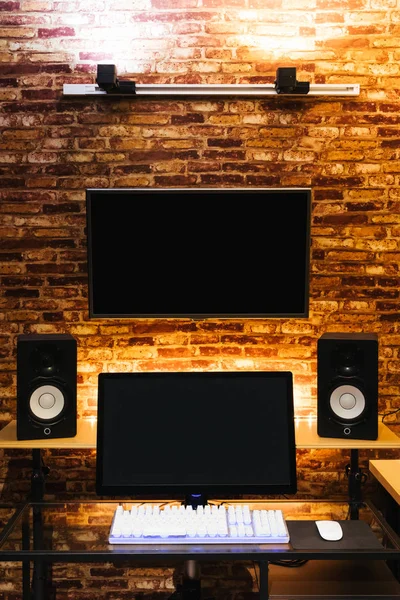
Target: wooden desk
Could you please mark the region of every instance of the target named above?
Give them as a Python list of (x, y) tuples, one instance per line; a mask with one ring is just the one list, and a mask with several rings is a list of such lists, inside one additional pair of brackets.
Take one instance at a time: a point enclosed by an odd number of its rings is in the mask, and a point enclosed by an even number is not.
[(315, 419), (311, 420), (296, 420), (295, 431), (296, 443), (296, 447), (300, 449), (342, 449), (347, 450), (370, 449), (389, 449), (400, 448), (400, 437), (392, 431), (383, 423), (379, 421), (378, 428), (378, 436), (377, 440), (358, 440), (350, 439), (328, 438), (320, 437), (317, 433), (317, 422)]
[[(361, 491), (362, 474), (359, 468), (358, 453), (359, 449), (389, 449), (400, 448), (400, 438), (384, 424), (380, 422), (378, 428), (378, 437), (375, 441), (332, 438), (324, 438), (317, 435), (317, 419), (295, 419), (295, 432), (296, 448), (301, 449), (341, 449), (350, 451), (350, 463), (346, 469), (348, 481), (350, 512), (351, 518), (358, 519), (358, 508), (362, 502)], [(96, 449), (96, 420), (78, 420), (77, 427), (77, 436), (69, 438), (60, 438), (37, 440), (16, 440), (16, 421), (12, 421), (0, 431), (0, 448), (20, 449), (25, 448), (32, 450), (33, 469), (32, 474), (32, 498), (38, 501), (43, 500), (45, 475), (40, 455), (41, 449)]]
[(36, 440), (17, 440), (16, 433), (16, 422), (14, 419), (0, 431), (0, 448), (9, 449), (29, 449), (32, 453), (31, 497), (32, 501), (39, 501), (43, 500), (45, 488), (45, 481), (48, 470), (43, 464), (41, 454), (42, 449), (96, 449), (96, 422), (93, 420), (78, 420), (77, 427), (77, 435), (70, 438), (56, 438)]
[(77, 425), (77, 436), (69, 438), (56, 438), (36, 440), (17, 440), (16, 433), (16, 421), (14, 420), (5, 426), (0, 432), (0, 448), (29, 449), (47, 449), (51, 448), (64, 449), (96, 449), (96, 420), (86, 420), (78, 420)]
[(359, 440), (347, 439), (325, 438), (318, 436), (317, 431), (317, 425), (315, 420), (304, 420), (296, 422), (296, 444), (297, 448), (322, 449), (345, 449), (350, 450), (350, 464), (346, 466), (346, 474), (348, 478), (348, 492), (350, 515), (350, 519), (358, 519), (359, 513), (359, 508), (362, 503), (362, 492), (361, 487), (364, 475), (359, 467), (359, 450), (366, 449), (389, 449), (400, 448), (400, 437), (392, 431), (382, 422), (378, 422), (378, 436), (377, 440)]
[[(385, 424), (379, 423), (378, 434), (378, 439), (374, 441), (362, 440), (354, 440), (319, 437), (317, 433), (317, 423), (315, 419), (295, 420), (295, 430), (296, 448), (301, 449), (336, 449), (351, 450), (351, 464), (348, 472), (350, 513), (352, 519), (358, 518), (358, 508), (361, 501), (361, 478), (358, 466), (358, 450), (363, 449), (387, 449), (400, 448), (400, 437), (391, 431)], [(32, 451), (32, 465), (31, 496), (34, 501), (41, 501), (44, 495), (45, 479), (46, 473), (43, 467), (40, 454), (42, 449), (96, 449), (96, 420), (78, 420), (77, 427), (77, 436), (69, 438), (58, 438), (38, 440), (17, 440), (16, 433), (16, 422), (14, 419), (0, 431), (0, 448), (9, 449), (26, 449)], [(36, 588), (41, 585), (43, 580), (41, 576), (43, 565), (40, 561), (36, 563), (36, 570), (34, 574)], [(40, 592), (36, 596), (36, 600), (40, 599)], [(374, 461), (378, 462), (390, 462), (388, 461)]]
[(388, 459), (384, 460), (373, 460), (369, 461), (369, 470), (392, 497), (396, 501), (399, 506), (400, 504), (400, 460), (392, 459)]
[[(400, 437), (393, 432), (384, 424), (380, 422), (378, 428), (378, 440), (358, 440), (320, 437), (317, 433), (317, 421), (313, 419), (295, 420), (295, 427), (296, 447), (300, 449), (342, 449), (346, 450), (359, 449), (389, 449), (400, 448)], [(74, 448), (91, 449), (96, 449), (96, 420), (78, 420), (77, 427), (77, 436), (70, 438), (60, 438), (37, 440), (16, 440), (16, 423), (14, 419), (0, 431), (0, 448), (10, 448), (47, 449), (51, 448), (64, 449)]]
[[(140, 545), (108, 544), (110, 525), (119, 501), (78, 501), (29, 503), (23, 507), (3, 537), (0, 553), (0, 563), (7, 561), (33, 564), (34, 572), (41, 575), (34, 578), (30, 590), (29, 579), (23, 590), (23, 600), (46, 600), (51, 578), (51, 565), (55, 563), (70, 565), (82, 563), (107, 563), (144, 568), (191, 562), (190, 569), (201, 563), (234, 563), (246, 561), (258, 564), (259, 600), (267, 600), (299, 597), (317, 599), (315, 591), (323, 591), (318, 597), (348, 599), (349, 583), (354, 596), (361, 600), (361, 588), (366, 594), (363, 598), (379, 597), (392, 600), (400, 598), (400, 587), (385, 570), (380, 578), (381, 569), (369, 566), (400, 559), (400, 539), (396, 535), (389, 540), (387, 536), (387, 526), (380, 514), (366, 505), (361, 516), (361, 524), (346, 522), (347, 504), (342, 501), (299, 501), (281, 500), (256, 502), (257, 509), (281, 509), (286, 518), (292, 544), (178, 544), (165, 546), (161, 543)], [(280, 571), (296, 571), (295, 579), (300, 581), (299, 587), (291, 586), (291, 590), (277, 590), (276, 595), (268, 594), (274, 583), (270, 573), (271, 562), (301, 560), (320, 563), (322, 572), (317, 568), (311, 586), (303, 587), (308, 578), (301, 569), (283, 569), (279, 566)], [(322, 544), (314, 524), (315, 516), (322, 518), (335, 518), (341, 521), (345, 531), (345, 542)], [(170, 597), (183, 600), (200, 598), (200, 589), (184, 587)], [(306, 532), (296, 527), (296, 521), (310, 522)], [(357, 542), (351, 545), (352, 531), (357, 533)], [(360, 561), (359, 567), (353, 566), (348, 561)], [(290, 576), (282, 572), (281, 583)], [(338, 563), (342, 564), (344, 571), (333, 566)], [(213, 569), (213, 576), (217, 577), (218, 565)], [(372, 523), (375, 529), (369, 531), (367, 526)], [(297, 529), (296, 543), (292, 543)], [(326, 569), (321, 565), (328, 560)], [(227, 504), (237, 503), (234, 499)], [(370, 587), (364, 582), (369, 579)], [(221, 577), (221, 589), (224, 584)]]

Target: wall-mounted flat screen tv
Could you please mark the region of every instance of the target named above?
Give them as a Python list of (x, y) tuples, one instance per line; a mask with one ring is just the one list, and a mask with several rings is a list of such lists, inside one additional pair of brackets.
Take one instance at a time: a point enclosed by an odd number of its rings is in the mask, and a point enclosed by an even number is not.
[(307, 188), (126, 188), (122, 189), (90, 189), (86, 190), (89, 318), (181, 318), (198, 319), (221, 318), (307, 318), (309, 313), (309, 270), (311, 190)]

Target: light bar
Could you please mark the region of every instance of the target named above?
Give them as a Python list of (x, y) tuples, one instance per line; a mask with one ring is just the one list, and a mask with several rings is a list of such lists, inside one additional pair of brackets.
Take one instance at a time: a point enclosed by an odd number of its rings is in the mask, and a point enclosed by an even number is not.
[[(126, 96), (235, 96), (255, 96), (259, 97), (281, 95), (285, 95), (296, 96), (305, 94), (298, 94), (291, 92), (286, 94), (277, 92), (274, 85), (270, 84), (135, 84), (135, 93), (130, 94), (124, 93), (108, 93), (96, 84), (63, 84), (63, 96), (93, 96), (104, 95), (121, 97)], [(357, 96), (360, 92), (360, 84), (310, 84), (309, 90), (306, 96)]]

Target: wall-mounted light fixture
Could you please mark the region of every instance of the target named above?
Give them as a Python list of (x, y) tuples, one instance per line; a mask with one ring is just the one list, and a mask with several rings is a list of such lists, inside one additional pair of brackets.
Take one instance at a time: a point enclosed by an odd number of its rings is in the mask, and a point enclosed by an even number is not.
[(109, 64), (102, 64), (97, 66), (97, 74), (96, 83), (98, 84), (99, 88), (110, 94), (136, 94), (136, 86), (135, 82), (119, 80), (117, 76), (116, 66)]
[(260, 97), (274, 95), (308, 95), (339, 96), (355, 96), (360, 94), (360, 84), (311, 84), (307, 82), (297, 82), (296, 77), (296, 68), (292, 67), (277, 68), (275, 84), (269, 84), (139, 84), (132, 81), (118, 80), (115, 65), (98, 65), (97, 72), (96, 84), (63, 84), (63, 94), (69, 96), (110, 95), (172, 96), (255, 96)]
[(283, 68), (278, 68), (276, 72), (275, 89), (278, 94), (308, 94), (310, 90), (310, 82), (301, 82), (297, 81), (296, 76), (296, 67), (281, 67)]

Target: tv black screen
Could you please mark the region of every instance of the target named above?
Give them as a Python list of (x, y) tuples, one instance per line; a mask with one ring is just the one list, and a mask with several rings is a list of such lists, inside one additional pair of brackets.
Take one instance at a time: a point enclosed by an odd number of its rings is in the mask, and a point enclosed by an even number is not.
[(225, 318), (308, 317), (309, 282), (310, 218), (311, 191), (307, 188), (291, 188), (159, 189), (128, 188), (124, 189), (88, 189), (86, 193), (88, 262), (89, 318), (136, 318), (177, 317), (198, 319)]
[(295, 445), (292, 372), (140, 372), (136, 373), (101, 373), (98, 379), (98, 408), (96, 474), (96, 492), (102, 496), (185, 498), (198, 495), (236, 496), (247, 494), (272, 495), (296, 492), (296, 450)]

